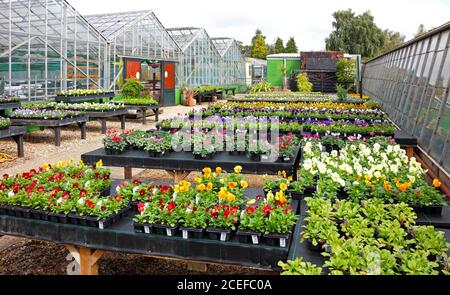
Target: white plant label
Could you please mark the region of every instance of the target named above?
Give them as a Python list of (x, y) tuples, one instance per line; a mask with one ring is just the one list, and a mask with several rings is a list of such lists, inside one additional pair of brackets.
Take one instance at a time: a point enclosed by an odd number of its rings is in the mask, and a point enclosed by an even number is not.
[(280, 247), (286, 247), (286, 239), (284, 238), (280, 238)]
[(167, 236), (172, 236), (172, 232), (171, 229), (167, 228), (166, 227), (166, 232)]
[(104, 229), (104, 225), (102, 221), (99, 221), (99, 229)]
[(183, 229), (182, 234), (183, 239), (188, 239), (188, 231), (184, 230)]
[(254, 244), (258, 244), (259, 243), (258, 238), (258, 236), (254, 235), (252, 235), (252, 243)]
[(226, 232), (222, 232), (221, 235), (220, 240), (222, 241), (226, 241), (227, 233)]
[(149, 226), (144, 226), (144, 232), (147, 234), (151, 233), (150, 232)]

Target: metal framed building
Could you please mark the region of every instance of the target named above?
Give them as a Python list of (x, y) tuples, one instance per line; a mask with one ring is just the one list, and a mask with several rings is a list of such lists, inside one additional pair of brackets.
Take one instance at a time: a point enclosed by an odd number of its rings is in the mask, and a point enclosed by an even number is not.
[(108, 62), (107, 40), (92, 26), (71, 6), (66, 1), (60, 0), (0, 0), (0, 76), (5, 86), (4, 92), (9, 95), (14, 95), (31, 99), (50, 96), (61, 90), (80, 88), (102, 88), (106, 85), (105, 78), (108, 74), (108, 67), (104, 67)]
[(171, 28), (167, 29), (168, 32), (182, 50), (182, 57), (180, 61), (179, 76), (182, 77), (181, 82), (187, 86), (217, 85), (221, 85), (220, 64), (221, 56), (206, 31), (202, 28), (183, 27), (181, 28)]
[(235, 40), (231, 38), (211, 38), (212, 41), (219, 53), (221, 57), (220, 64), (220, 84), (225, 85), (246, 85), (245, 63), (245, 59), (242, 54)]
[(406, 131), (419, 138), (419, 150), (425, 155), (430, 155), (428, 166), (436, 168), (436, 173), (442, 179), (450, 180), (450, 45), (450, 22), (446, 24), (410, 41), (391, 51), (369, 61), (365, 64), (362, 77), (363, 83), (363, 93), (368, 95), (382, 102), (385, 109), (396, 124)]
[(89, 23), (93, 25), (106, 39), (108, 43), (108, 54), (111, 58), (107, 88), (116, 91), (126, 78), (138, 76), (148, 91), (154, 96), (160, 99), (161, 104), (168, 105), (175, 103), (176, 74), (175, 65), (180, 60), (181, 54), (181, 50), (152, 11), (147, 10), (145, 11), (140, 11), (106, 14), (90, 15), (85, 17)]

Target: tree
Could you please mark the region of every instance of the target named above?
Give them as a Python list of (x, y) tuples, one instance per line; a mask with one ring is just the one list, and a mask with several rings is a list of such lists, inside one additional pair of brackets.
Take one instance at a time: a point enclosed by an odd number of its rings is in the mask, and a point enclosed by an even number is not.
[(242, 54), (246, 57), (250, 57), (251, 55), (251, 46), (249, 45), (244, 45), (242, 41), (236, 41), (239, 48)]
[(298, 53), (298, 49), (296, 45), (296, 43), (294, 37), (290, 37), (287, 43), (286, 44), (286, 50), (285, 48), (286, 53)]
[(384, 43), (383, 48), (382, 48), (380, 53), (385, 53), (392, 50), (396, 48), (405, 42), (405, 36), (400, 34), (401, 33), (397, 32), (391, 31), (387, 29), (383, 31), (384, 37)]
[(268, 50), (267, 45), (265, 41), (265, 36), (263, 36), (261, 31), (257, 28), (255, 35), (252, 39), (251, 52), (251, 57), (262, 59), (266, 59), (266, 58), (268, 54)]
[(274, 53), (283, 53), (285, 52), (284, 43), (283, 45), (283, 40), (279, 37), (277, 37), (274, 47)]
[(354, 83), (356, 78), (355, 75), (355, 70), (356, 68), (355, 61), (351, 60), (348, 60), (344, 58), (339, 60), (336, 64), (336, 73), (337, 79), (339, 83)]
[(368, 58), (373, 57), (379, 53), (384, 44), (384, 36), (383, 31), (374, 23), (374, 19), (369, 10), (360, 15), (356, 15), (351, 9), (338, 11), (333, 14), (334, 20), (332, 24), (334, 30), (325, 41), (327, 50), (338, 51), (343, 51), (352, 54), (359, 54), (364, 58)]
[(420, 24), (417, 30), (415, 37), (419, 37), (421, 35), (425, 34), (427, 31), (424, 25), (425, 24)]

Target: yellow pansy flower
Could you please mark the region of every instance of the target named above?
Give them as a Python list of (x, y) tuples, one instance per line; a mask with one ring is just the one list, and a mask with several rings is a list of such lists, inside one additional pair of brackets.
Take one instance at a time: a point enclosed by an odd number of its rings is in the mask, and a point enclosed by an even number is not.
[(196, 177), (195, 180), (196, 183), (198, 184), (202, 183), (202, 179), (200, 177)]
[(227, 196), (227, 192), (222, 189), (221, 189), (218, 194), (218, 195), (220, 199), (220, 200), (224, 200)]
[(288, 187), (286, 183), (280, 183), (280, 190), (282, 191), (286, 191)]
[(227, 196), (227, 201), (229, 202), (233, 202), (236, 198), (234, 194), (230, 193), (228, 193)]
[(217, 171), (215, 172), (219, 174), (222, 173), (222, 168), (220, 167), (216, 167), (215, 171)]
[(244, 189), (248, 187), (248, 183), (244, 180), (243, 179), (240, 183), (240, 186)]
[(196, 187), (198, 188), (195, 188), (199, 191), (205, 191), (206, 190), (206, 186), (203, 184), (200, 185)]
[(201, 171), (206, 175), (207, 175), (211, 174), (212, 170), (210, 169), (212, 168), (206, 167)]
[(230, 182), (229, 181), (228, 186), (230, 189), (234, 189), (237, 185), (237, 183), (235, 182)]
[(213, 185), (210, 181), (207, 185), (207, 190), (210, 190), (208, 191), (212, 190), (213, 186)]
[(239, 165), (234, 167), (234, 172), (237, 174), (241, 173), (242, 169), (242, 166)]
[(253, 205), (256, 201), (255, 199), (251, 199), (247, 201), (248, 206), (249, 205)]
[(96, 167), (102, 167), (103, 166), (103, 162), (104, 161), (100, 160), (96, 163)]

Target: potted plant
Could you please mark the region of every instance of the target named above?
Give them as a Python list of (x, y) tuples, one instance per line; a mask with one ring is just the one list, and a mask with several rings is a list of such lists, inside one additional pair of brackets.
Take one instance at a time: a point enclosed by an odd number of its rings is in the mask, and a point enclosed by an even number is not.
[(183, 218), (183, 224), (180, 228), (182, 234), (182, 238), (185, 239), (191, 238), (198, 239), (202, 238), (205, 230), (207, 226), (207, 209), (203, 208), (204, 207), (199, 207), (193, 204), (189, 204), (184, 211)]
[(281, 275), (321, 275), (322, 273), (322, 268), (317, 266), (316, 265), (309, 262), (304, 262), (302, 258), (303, 257), (299, 257), (294, 260), (289, 260), (285, 263), (281, 261), (278, 262), (278, 266), (282, 268), (282, 272)]
[[(289, 242), (293, 231), (294, 226), (298, 218), (292, 211), (292, 206), (284, 204), (286, 205), (275, 207), (270, 210), (266, 209), (265, 230), (262, 240), (263, 243), (273, 246), (278, 245), (281, 247), (285, 248), (289, 246)], [(265, 213), (263, 207), (263, 215)]]
[(264, 217), (262, 211), (263, 208), (259, 206), (249, 205), (241, 215), (240, 223), (238, 231), (236, 233), (239, 242), (244, 243), (260, 244), (260, 238), (264, 229)]
[(269, 153), (272, 147), (268, 142), (259, 140), (260, 141), (253, 141), (254, 145), (249, 145), (249, 149), (247, 151), (247, 157), (251, 160), (256, 162), (261, 161), (263, 156), (267, 156)]
[(228, 241), (231, 237), (231, 233), (236, 230), (240, 215), (240, 211), (238, 206), (231, 206), (227, 204), (222, 205), (218, 204), (209, 210), (209, 225), (206, 231), (208, 234), (208, 238), (213, 240)]
[(148, 152), (150, 157), (160, 157), (164, 155), (166, 151), (170, 149), (171, 145), (170, 138), (166, 136), (161, 137), (159, 136), (153, 135), (148, 138), (146, 144), (144, 148), (144, 150)]
[(127, 145), (125, 138), (122, 134), (119, 134), (117, 130), (108, 130), (105, 138), (103, 138), (103, 142), (106, 153), (106, 154), (113, 155), (121, 154), (126, 149)]

